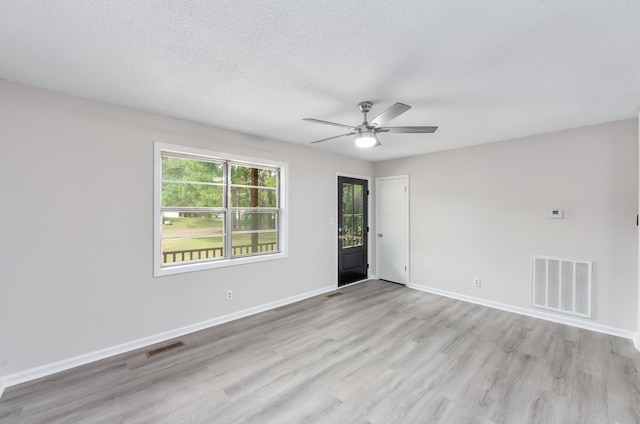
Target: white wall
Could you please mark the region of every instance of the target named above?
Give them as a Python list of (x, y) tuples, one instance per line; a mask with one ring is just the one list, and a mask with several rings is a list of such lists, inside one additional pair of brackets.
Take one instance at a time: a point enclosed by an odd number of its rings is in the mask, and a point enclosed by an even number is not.
[[(335, 216), (336, 172), (372, 176), (372, 164), (278, 142), (53, 93), (0, 81), (0, 300), (0, 378), (26, 372), (31, 369), (210, 320), (288, 298), (336, 286), (335, 231), (328, 218)], [(173, 143), (289, 163), (289, 259), (156, 278), (152, 278), (153, 222), (153, 141)], [(225, 301), (226, 289), (234, 289), (234, 301)]]
[[(638, 263), (639, 267), (638, 296), (638, 303), (637, 320), (638, 318), (637, 327), (637, 331), (636, 335), (634, 339), (634, 344), (636, 349), (640, 350), (640, 257)], [(639, 113), (638, 120), (638, 125), (637, 129), (638, 133), (638, 143), (640, 147), (640, 115)], [(638, 239), (638, 246), (640, 246), (640, 232), (639, 230)], [(638, 171), (639, 186), (640, 184), (640, 168)], [(640, 211), (640, 193), (639, 198), (638, 211)], [(640, 148), (639, 149), (639, 155), (640, 153)], [(640, 162), (640, 156), (639, 159)]]
[[(531, 310), (531, 255), (536, 254), (594, 261), (593, 319), (583, 321), (632, 332), (636, 331), (638, 291), (638, 231), (636, 225), (638, 202), (638, 124), (636, 118), (605, 124), (374, 164), (376, 176), (410, 174), (411, 284), (460, 295)], [(565, 217), (561, 220), (547, 219), (549, 208), (563, 208)], [(473, 288), (472, 277), (482, 277), (482, 288)]]

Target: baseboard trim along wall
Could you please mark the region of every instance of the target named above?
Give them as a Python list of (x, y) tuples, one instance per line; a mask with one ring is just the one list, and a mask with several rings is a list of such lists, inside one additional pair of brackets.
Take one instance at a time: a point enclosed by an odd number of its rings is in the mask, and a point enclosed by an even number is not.
[(13, 374), (8, 375), (0, 378), (0, 398), (5, 388), (40, 378), (124, 353), (177, 338), (191, 333), (209, 328), (228, 322), (273, 309), (336, 290), (336, 284), (319, 289), (240, 311), (195, 324), (136, 340), (119, 345), (96, 351)]
[(639, 335), (635, 332), (607, 326), (601, 324), (586, 322), (575, 318), (558, 316), (546, 312), (533, 310), (502, 303), (460, 294), (417, 284), (408, 284), (407, 287), (418, 290), (455, 299), (476, 304), (519, 314), (580, 328), (597, 332), (625, 338), (632, 340), (636, 348), (640, 349), (640, 344)]

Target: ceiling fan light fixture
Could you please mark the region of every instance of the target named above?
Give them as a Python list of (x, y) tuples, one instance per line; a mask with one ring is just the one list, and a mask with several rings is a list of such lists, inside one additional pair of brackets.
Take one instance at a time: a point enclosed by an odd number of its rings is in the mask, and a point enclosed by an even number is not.
[(355, 143), (357, 147), (362, 148), (370, 148), (376, 146), (379, 142), (376, 136), (374, 131), (363, 131), (355, 133)]

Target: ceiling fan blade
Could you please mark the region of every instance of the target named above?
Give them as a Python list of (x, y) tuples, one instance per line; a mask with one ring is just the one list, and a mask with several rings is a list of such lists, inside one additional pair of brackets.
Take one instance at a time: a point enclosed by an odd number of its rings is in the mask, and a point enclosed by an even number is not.
[(335, 126), (351, 129), (355, 129), (355, 127), (343, 124), (326, 121), (312, 118), (304, 118), (303, 120), (311, 122), (318, 123)]
[(379, 127), (392, 120), (393, 119), (409, 110), (411, 107), (407, 105), (402, 103), (396, 102), (396, 103), (378, 115), (369, 122), (369, 127)]
[(379, 132), (404, 133), (432, 133), (436, 131), (438, 127), (436, 126), (401, 126), (397, 127), (384, 127), (375, 130)]
[(311, 143), (312, 144), (318, 143), (341, 137), (353, 135), (356, 133), (354, 132), (350, 132), (350, 133), (338, 135), (339, 136), (334, 136), (318, 140)]

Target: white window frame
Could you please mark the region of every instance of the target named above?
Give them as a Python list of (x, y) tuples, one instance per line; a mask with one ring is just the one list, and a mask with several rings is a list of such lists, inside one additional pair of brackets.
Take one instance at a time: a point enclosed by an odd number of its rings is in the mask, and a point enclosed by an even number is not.
[[(160, 142), (154, 142), (154, 190), (153, 194), (154, 222), (154, 277), (164, 276), (197, 271), (268, 261), (288, 258), (288, 163), (213, 151), (197, 148)], [(278, 168), (280, 173), (278, 226), (279, 233), (278, 238), (278, 251), (273, 253), (229, 258), (167, 266), (162, 266), (162, 152), (169, 152), (181, 154), (202, 156), (208, 158), (236, 162), (245, 162), (250, 165)]]

